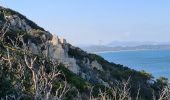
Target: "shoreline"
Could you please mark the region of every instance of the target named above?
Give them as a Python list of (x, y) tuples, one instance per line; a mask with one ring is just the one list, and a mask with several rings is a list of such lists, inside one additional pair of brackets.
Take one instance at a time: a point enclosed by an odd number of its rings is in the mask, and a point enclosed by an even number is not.
[[(132, 65), (128, 65), (128, 63), (126, 64), (125, 62), (124, 64), (120, 62), (116, 61), (113, 61), (112, 59), (109, 61), (108, 59), (104, 58), (110, 62), (113, 62), (116, 64), (120, 64), (129, 68), (133, 70), (139, 71), (144, 70), (146, 70), (144, 71), (151, 74), (155, 77), (152, 79), (156, 79), (160, 77), (161, 76), (165, 77), (169, 79), (169, 83), (170, 81), (170, 79), (169, 74), (167, 74), (169, 71), (169, 69), (164, 68), (166, 67), (161, 67), (160, 65), (160, 68), (163, 68), (160, 70), (159, 71), (159, 65), (154, 68), (154, 70), (149, 70), (151, 69), (149, 68), (147, 68), (146, 65), (149, 66), (151, 65), (147, 65), (147, 60), (146, 63), (143, 64), (139, 66), (137, 63), (136, 66), (134, 62), (134, 66), (132, 62)], [(126, 52), (128, 53), (128, 51), (133, 51), (131, 52), (136, 51), (142, 51), (140, 52), (145, 51), (149, 51), (158, 52), (156, 51), (160, 52), (158, 51), (162, 52), (160, 51), (163, 50), (163, 53), (165, 49), (165, 53), (167, 49), (169, 53), (170, 51), (169, 51), (170, 49), (168, 48), (165, 48), (161, 49), (145, 49), (129, 50), (121, 50), (113, 51), (108, 51), (96, 52), (94, 53), (103, 57), (103, 58), (105, 57), (101, 56), (105, 54), (105, 53), (107, 54), (108, 52), (109, 58), (110, 60), (110, 54), (111, 56), (112, 57), (112, 55), (117, 52), (119, 53), (123, 52), (127, 53)], [(158, 62), (154, 62), (151, 64), (155, 64)], [(162, 62), (166, 64), (164, 65), (167, 66), (166, 63), (168, 62)], [(150, 67), (153, 69), (152, 66)], [(113, 54), (111, 54), (111, 53), (113, 52)], [(134, 52), (137, 53), (139, 52)]]

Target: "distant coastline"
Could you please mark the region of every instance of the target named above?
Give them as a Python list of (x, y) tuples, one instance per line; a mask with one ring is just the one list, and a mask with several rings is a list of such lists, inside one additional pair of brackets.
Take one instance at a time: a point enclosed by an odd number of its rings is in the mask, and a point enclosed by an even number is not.
[(143, 51), (156, 50), (170, 50), (170, 48), (165, 48), (167, 49), (142, 49), (130, 50), (119, 50), (107, 51), (103, 51), (91, 52), (96, 54), (103, 53), (107, 53), (118, 52), (131, 51)]
[(141, 46), (129, 47), (124, 47), (118, 46), (120, 47), (115, 47), (101, 46), (91, 46), (83, 48), (81, 48), (88, 52), (93, 53), (103, 53), (112, 52), (116, 52), (131, 51), (136, 51), (151, 50), (157, 50), (166, 49), (170, 49), (170, 45), (139, 45)]

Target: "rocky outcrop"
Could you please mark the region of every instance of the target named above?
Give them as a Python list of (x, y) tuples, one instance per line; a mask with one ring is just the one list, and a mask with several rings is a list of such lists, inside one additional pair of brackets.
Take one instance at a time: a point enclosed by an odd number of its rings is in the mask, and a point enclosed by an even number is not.
[(76, 74), (79, 74), (80, 72), (80, 67), (77, 65), (76, 60), (77, 59), (71, 58), (65, 58), (62, 63), (64, 64), (66, 68), (67, 68), (71, 71)]
[(64, 38), (60, 38), (57, 36), (53, 35), (47, 31), (43, 30), (43, 29), (36, 26), (36, 24), (31, 21), (30, 21), (23, 16), (19, 14), (16, 12), (10, 12), (6, 10), (8, 9), (2, 8), (1, 7), (0, 12), (1, 16), (5, 19), (3, 21), (2, 19), (0, 20), (5, 22), (1, 22), (5, 25), (2, 27), (8, 28), (8, 30), (13, 31), (11, 32), (18, 30), (23, 31), (25, 35), (26, 34), (32, 38), (29, 38), (27, 42), (28, 43), (26, 43), (29, 48), (30, 51), (35, 54), (41, 54), (41, 53), (51, 59), (54, 59), (61, 63), (63, 63), (68, 69), (74, 73), (78, 74), (80, 69), (78, 65), (77, 66), (76, 61), (75, 59), (68, 56), (68, 49), (66, 40)]
[(103, 71), (102, 65), (101, 65), (95, 60), (91, 62), (91, 64), (92, 68), (96, 68), (98, 70)]
[(70, 58), (68, 55), (68, 51), (67, 47), (68, 48), (66, 44), (67, 43), (65, 39), (62, 38), (61, 40), (58, 36), (53, 36), (52, 40), (48, 41), (49, 43), (49, 45), (47, 49), (48, 55), (48, 57), (52, 58), (50, 59), (55, 59), (59, 61), (59, 62), (64, 64), (66, 68), (67, 68), (74, 73), (78, 74), (79, 73), (79, 69), (80, 69), (78, 65), (76, 64), (76, 60), (74, 58)]
[(31, 31), (31, 27), (30, 26), (26, 24), (25, 20), (20, 18), (19, 16), (15, 15), (4, 15), (6, 20), (10, 23), (10, 28), (14, 28), (15, 30), (16, 27), (28, 32), (30, 29)]

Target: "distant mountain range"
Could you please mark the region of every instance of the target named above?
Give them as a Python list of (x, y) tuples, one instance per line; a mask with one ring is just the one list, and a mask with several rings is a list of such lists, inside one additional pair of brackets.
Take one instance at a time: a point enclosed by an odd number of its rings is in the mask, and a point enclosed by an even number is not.
[(132, 41), (134, 42), (114, 42), (104, 45), (93, 45), (81, 47), (82, 49), (88, 52), (100, 52), (111, 51), (115, 51), (130, 50), (143, 50), (158, 49), (170, 49), (170, 43), (166, 42), (167, 43), (163, 42), (165, 43), (147, 42), (136, 42)]
[(107, 44), (105, 44), (106, 46), (113, 47), (121, 46), (124, 47), (132, 47), (144, 45), (169, 45), (170, 44), (169, 40), (168, 42), (161, 42), (147, 41), (113, 41)]

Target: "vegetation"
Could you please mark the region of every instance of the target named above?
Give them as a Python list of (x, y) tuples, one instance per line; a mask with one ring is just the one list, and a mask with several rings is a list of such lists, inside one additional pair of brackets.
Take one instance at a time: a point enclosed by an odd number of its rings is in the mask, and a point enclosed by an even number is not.
[(66, 79), (68, 82), (69, 83), (76, 87), (79, 91), (83, 91), (87, 88), (88, 84), (88, 82), (87, 82), (83, 79), (77, 75), (70, 71), (66, 68), (65, 69), (64, 65), (60, 65), (59, 67), (59, 71), (60, 69), (64, 74), (66, 78)]
[[(74, 47), (69, 44), (66, 44), (68, 48), (68, 53), (69, 57), (75, 58), (77, 63), (80, 68), (80, 73), (76, 74), (67, 69), (65, 65), (58, 61), (59, 60), (49, 58), (48, 56), (42, 53), (36, 54), (32, 53), (29, 48), (28, 41), (29, 41), (37, 45), (44, 45), (44, 49), (47, 45), (41, 36), (45, 34), (44, 30), (18, 13), (9, 9), (4, 8), (0, 8), (1, 12), (3, 9), (4, 14), (11, 15), (17, 14), (20, 18), (25, 19), (28, 24), (33, 28), (32, 33), (27, 33), (27, 32), (17, 28), (10, 29), (10, 26), (4, 24), (3, 28), (0, 29), (0, 93), (0, 99), (5, 100), (62, 100), (81, 100), (79, 99), (88, 100), (153, 100), (168, 100), (170, 95), (168, 83), (168, 79), (163, 77), (158, 78), (157, 80), (153, 80), (152, 75), (147, 73), (144, 71), (136, 71), (129, 68), (125, 66), (118, 64), (111, 63), (99, 56), (94, 54), (89, 54), (83, 51), (79, 48)], [(90, 66), (93, 61), (97, 61), (103, 68), (103, 70), (99, 70)], [(82, 77), (82, 73), (85, 73), (84, 77)]]
[[(161, 77), (155, 81), (153, 76), (151, 74), (147, 73), (146, 72), (142, 70), (143, 71), (138, 71), (134, 70), (122, 65), (118, 64), (111, 63), (105, 60), (101, 57), (97, 55), (93, 54), (89, 54), (85, 52), (78, 48), (72, 48), (70, 44), (69, 51), (69, 55), (77, 59), (78, 63), (81, 63), (84, 58), (88, 58), (91, 61), (97, 60), (103, 67), (103, 68), (105, 71), (104, 72), (100, 71), (98, 71), (98, 74), (100, 78), (107, 82), (111, 81), (113, 82), (112, 85), (114, 88), (117, 84), (116, 85), (117, 81), (128, 80), (129, 76), (130, 78), (129, 84), (130, 86), (131, 87), (129, 91), (132, 98), (133, 98), (137, 95), (138, 91), (139, 86), (140, 88), (140, 99), (144, 99), (149, 100), (153, 99), (153, 91), (157, 91), (157, 92), (159, 91), (166, 86), (167, 86), (168, 82), (169, 81), (165, 78)], [(88, 70), (87, 68), (83, 67), (85, 70), (86, 68), (85, 73), (86, 73), (93, 70)], [(157, 93), (155, 92), (155, 95), (158, 96)], [(94, 73), (93, 71), (92, 73)], [(81, 64), (80, 65), (81, 67)], [(92, 82), (93, 84), (93, 81)]]
[(37, 29), (44, 30), (44, 29), (40, 27), (36, 24), (30, 20), (28, 19), (24, 16), (19, 13), (8, 8), (6, 8), (0, 7), (0, 12), (4, 12), (4, 15), (8, 16), (11, 15), (17, 15), (22, 19), (24, 19), (27, 23), (29, 25), (34, 29)]

